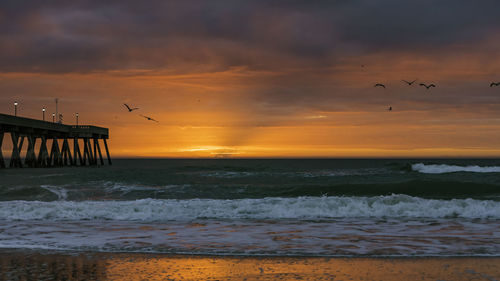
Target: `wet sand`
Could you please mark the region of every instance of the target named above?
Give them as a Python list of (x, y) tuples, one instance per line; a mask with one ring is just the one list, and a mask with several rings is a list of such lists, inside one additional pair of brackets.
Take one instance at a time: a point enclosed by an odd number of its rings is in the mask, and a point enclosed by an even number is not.
[(153, 254), (107, 253), (27, 252), (5, 250), (0, 253), (0, 280), (383, 280), (388, 281), (399, 280), (500, 280), (500, 258), (331, 258), (309, 257), (234, 257), (212, 256), (190, 256)]

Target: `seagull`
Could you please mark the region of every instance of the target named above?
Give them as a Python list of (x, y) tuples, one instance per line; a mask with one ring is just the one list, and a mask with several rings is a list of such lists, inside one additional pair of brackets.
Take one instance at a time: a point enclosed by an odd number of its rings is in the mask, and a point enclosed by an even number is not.
[(131, 112), (135, 110), (140, 109), (136, 107), (135, 108), (131, 108), (126, 104), (124, 102), (124, 106), (129, 110), (127, 111)]
[(382, 84), (378, 83), (373, 86), (375, 87), (381, 87), (386, 88), (384, 84)]
[(427, 87), (425, 88), (428, 89), (432, 87), (437, 87), (433, 84), (427, 85), (423, 83), (418, 84), (421, 86)]
[(416, 79), (410, 82), (405, 80), (401, 80), (406, 83), (410, 86), (416, 81), (418, 80)]
[(500, 82), (495, 82), (497, 83), (493, 82), (489, 85), (491, 86), (489, 87), (498, 86), (500, 85)]
[(141, 114), (140, 116), (141, 116), (145, 118), (150, 121), (153, 121), (158, 123), (160, 122), (150, 117), (146, 116), (145, 116)]

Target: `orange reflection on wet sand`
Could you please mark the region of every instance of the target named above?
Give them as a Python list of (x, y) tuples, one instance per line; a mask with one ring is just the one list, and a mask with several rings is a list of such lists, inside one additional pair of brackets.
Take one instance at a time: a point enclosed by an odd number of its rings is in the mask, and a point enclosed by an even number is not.
[(178, 257), (154, 257), (137, 255), (132, 257), (124, 255), (107, 260), (106, 275), (111, 280), (387, 280), (483, 280), (495, 280), (500, 277), (500, 259), (496, 258), (404, 258), (400, 259), (378, 258), (334, 258), (258, 257)]
[(0, 280), (382, 280), (386, 281), (407, 280), (498, 280), (500, 276), (500, 258), (332, 258), (310, 257), (247, 257), (213, 256), (176, 256), (161, 254), (103, 253), (76, 253), (64, 252), (58, 253), (50, 252), (46, 253), (17, 251), (11, 252), (7, 250), (0, 252)]

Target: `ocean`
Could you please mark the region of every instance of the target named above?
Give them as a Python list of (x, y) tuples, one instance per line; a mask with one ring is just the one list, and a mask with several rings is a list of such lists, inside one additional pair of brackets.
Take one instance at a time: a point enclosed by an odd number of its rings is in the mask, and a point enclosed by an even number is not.
[(0, 169), (0, 249), (51, 250), (77, 252), (119, 252), (209, 255), (362, 257), (453, 257), (500, 256), (500, 160), (490, 159), (205, 159), (117, 159), (112, 166), (38, 169)]

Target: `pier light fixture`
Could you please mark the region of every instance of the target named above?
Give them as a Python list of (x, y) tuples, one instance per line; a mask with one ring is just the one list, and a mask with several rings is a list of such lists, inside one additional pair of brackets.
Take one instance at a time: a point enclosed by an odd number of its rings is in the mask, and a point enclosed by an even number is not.
[(79, 123), (78, 121), (80, 120), (78, 120), (79, 118), (79, 113), (77, 113), (75, 114), (76, 118), (76, 124), (78, 127)]
[(42, 108), (43, 120), (44, 122), (45, 120), (45, 116), (46, 108)]
[(53, 124), (54, 122), (55, 124), (55, 113), (52, 113)]
[(18, 102), (16, 101), (14, 102), (15, 112), (15, 116), (17, 116), (17, 110)]

